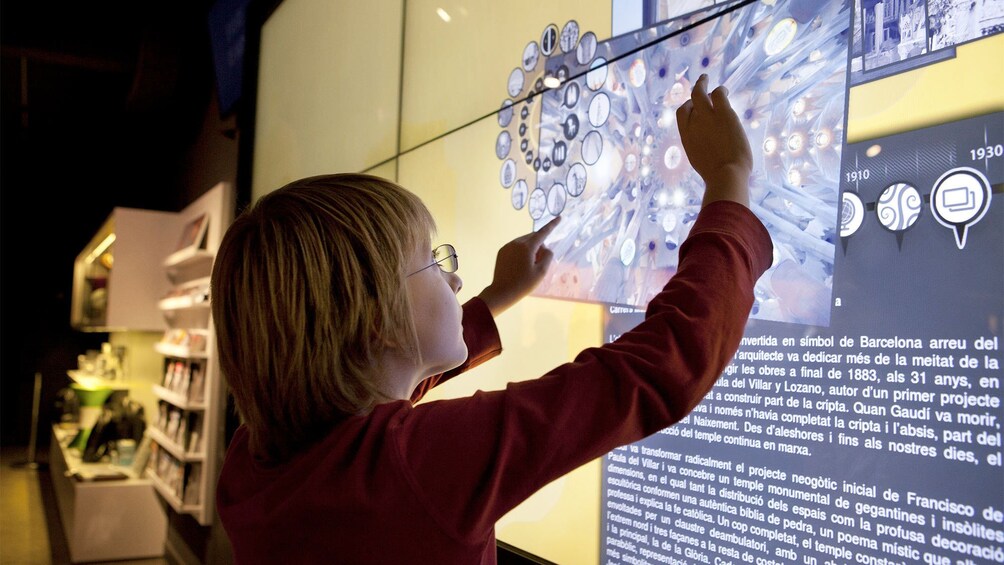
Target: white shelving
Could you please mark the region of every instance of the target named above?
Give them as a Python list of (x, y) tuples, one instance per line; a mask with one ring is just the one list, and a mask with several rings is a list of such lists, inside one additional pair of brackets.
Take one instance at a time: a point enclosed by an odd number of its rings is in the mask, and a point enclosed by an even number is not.
[(215, 487), (222, 451), (225, 398), (218, 360), (215, 353), (215, 333), (210, 313), (209, 278), (216, 252), (223, 234), (233, 218), (234, 201), (232, 187), (221, 182), (181, 212), (178, 226), (184, 226), (180, 247), (162, 260), (164, 276), (171, 288), (156, 303), (168, 327), (162, 338), (152, 348), (163, 357), (163, 380), (153, 386), (153, 394), (158, 400), (158, 413), (152, 415), (148, 433), (153, 441), (146, 475), (166, 503), (178, 513), (191, 514), (202, 526), (213, 523)]
[(164, 261), (163, 266), (168, 269), (172, 269), (182, 267), (188, 265), (202, 262), (207, 263), (211, 263), (213, 259), (213, 253), (202, 249), (183, 249), (172, 254)]
[(170, 438), (163, 432), (156, 428), (150, 428), (149, 433), (152, 439), (155, 441), (172, 456), (182, 462), (202, 462), (205, 458), (205, 454), (200, 452), (190, 452)]
[(188, 396), (168, 389), (161, 385), (153, 385), (153, 391), (155, 396), (159, 399), (187, 411), (201, 411), (205, 410), (206, 406), (204, 402), (198, 402), (190, 401)]

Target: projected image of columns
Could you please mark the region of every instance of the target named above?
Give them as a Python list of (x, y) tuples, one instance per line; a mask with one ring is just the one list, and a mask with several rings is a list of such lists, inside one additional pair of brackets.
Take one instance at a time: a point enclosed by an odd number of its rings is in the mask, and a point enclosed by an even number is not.
[[(756, 285), (753, 318), (825, 326), (830, 322), (830, 300), (820, 300), (810, 309), (796, 303), (804, 293), (788, 291), (811, 284), (813, 296), (830, 296), (838, 223), (840, 165), (844, 136), (846, 78), (851, 2), (795, 1), (756, 2), (714, 19), (701, 12), (568, 52), (557, 51), (544, 62), (544, 73), (554, 75), (566, 68), (570, 78), (562, 87), (540, 94), (540, 148), (554, 148), (558, 141), (566, 142), (564, 163), (536, 172), (536, 186), (564, 183), (568, 197), (561, 214), (567, 218), (550, 234), (547, 244), (555, 253), (554, 265), (534, 294), (643, 307), (677, 271), (678, 245), (685, 240), (701, 207), (705, 183), (689, 164), (679, 136), (675, 111), (688, 98), (699, 75), (709, 74), (711, 89), (723, 84), (754, 150), (750, 208), (767, 226), (775, 246), (777, 263)], [(587, 182), (578, 190), (567, 179), (573, 167), (585, 169)], [(532, 225), (538, 229), (554, 216), (545, 209)]]

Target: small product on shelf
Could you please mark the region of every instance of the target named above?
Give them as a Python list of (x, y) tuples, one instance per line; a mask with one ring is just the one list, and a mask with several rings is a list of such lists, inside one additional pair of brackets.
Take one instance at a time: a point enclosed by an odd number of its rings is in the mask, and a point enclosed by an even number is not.
[(205, 387), (205, 371), (202, 363), (192, 363), (191, 380), (188, 390), (188, 401), (195, 404), (200, 404), (204, 401)]
[(187, 505), (198, 505), (200, 502), (200, 483), (201, 465), (190, 465), (184, 489), (183, 503)]
[(191, 414), (190, 416), (191, 422), (189, 428), (189, 432), (186, 444), (186, 452), (193, 454), (198, 454), (202, 453), (203, 443), (203, 435), (202, 431), (203, 423), (203, 419), (197, 414)]

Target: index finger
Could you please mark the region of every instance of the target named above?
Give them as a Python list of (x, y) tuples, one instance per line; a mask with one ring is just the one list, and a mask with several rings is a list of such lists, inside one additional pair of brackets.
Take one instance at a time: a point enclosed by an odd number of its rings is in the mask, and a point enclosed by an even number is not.
[(547, 237), (555, 228), (561, 220), (561, 216), (557, 216), (551, 220), (531, 235), (531, 239), (535, 241), (541, 241)]
[(712, 103), (707, 91), (707, 86), (709, 79), (707, 74), (702, 74), (694, 85), (691, 98), (694, 102), (695, 108), (699, 108), (702, 110), (708, 110), (712, 108)]

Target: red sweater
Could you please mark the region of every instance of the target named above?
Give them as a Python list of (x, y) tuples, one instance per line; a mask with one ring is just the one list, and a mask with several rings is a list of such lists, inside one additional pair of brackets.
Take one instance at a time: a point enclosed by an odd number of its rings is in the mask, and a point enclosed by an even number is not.
[[(495, 564), (494, 524), (500, 517), (547, 483), (619, 446), (634, 442), (680, 420), (704, 397), (737, 350), (752, 303), (754, 283), (772, 262), (770, 239), (764, 227), (745, 207), (729, 202), (712, 203), (702, 211), (681, 250), (678, 272), (648, 306), (645, 321), (613, 343), (587, 350), (538, 379), (509, 384), (505, 390), (477, 393), (470, 397), (414, 405), (406, 400), (386, 403), (337, 425), (328, 436), (285, 462), (266, 465), (249, 455), (246, 429), (239, 427), (228, 450), (217, 488), (217, 506), (238, 563), (453, 564)], [(467, 364), (437, 379), (443, 381), (500, 353), (496, 327), (486, 306), (477, 298), (464, 305), (464, 334), (471, 354)], [(430, 378), (416, 393), (416, 398), (438, 382)]]

